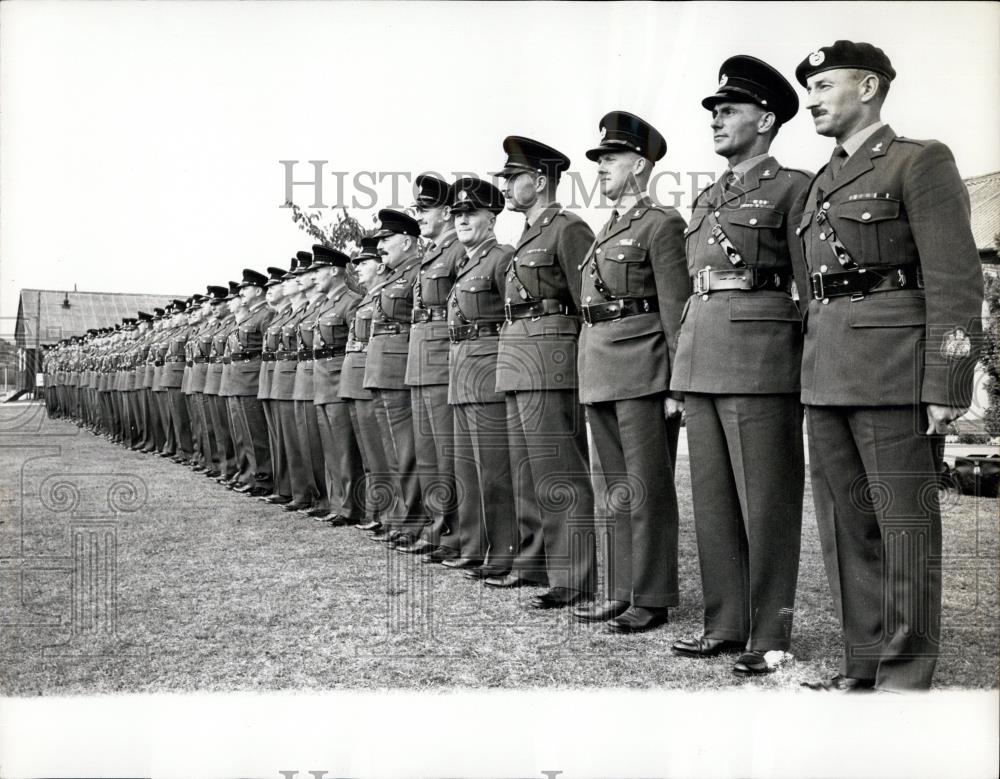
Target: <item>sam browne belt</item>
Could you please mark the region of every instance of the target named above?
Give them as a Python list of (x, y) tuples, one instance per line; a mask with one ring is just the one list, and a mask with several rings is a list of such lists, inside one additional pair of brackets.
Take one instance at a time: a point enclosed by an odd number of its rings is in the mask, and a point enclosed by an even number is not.
[(550, 315), (571, 315), (570, 307), (557, 299), (551, 298), (542, 298), (522, 303), (505, 303), (504, 308), (505, 317), (508, 322), (521, 319), (534, 318)]
[(746, 267), (717, 270), (706, 267), (698, 271), (694, 279), (694, 294), (706, 294), (717, 291), (732, 290), (745, 291), (768, 290), (788, 291), (790, 284), (789, 276), (779, 271), (770, 271), (755, 267)]
[(584, 320), (589, 326), (598, 322), (618, 319), (639, 314), (659, 312), (658, 299), (654, 296), (648, 297), (625, 298), (615, 299), (602, 304), (586, 305), (582, 306), (581, 311)]
[(867, 294), (907, 289), (922, 289), (924, 285), (920, 269), (914, 265), (859, 268), (829, 273), (815, 273), (810, 277), (813, 299), (826, 301), (830, 298), (850, 295), (857, 300)]
[(469, 323), (461, 325), (449, 325), (449, 338), (452, 343), (456, 343), (467, 340), (473, 340), (484, 337), (498, 336), (503, 322), (491, 322), (487, 323)]

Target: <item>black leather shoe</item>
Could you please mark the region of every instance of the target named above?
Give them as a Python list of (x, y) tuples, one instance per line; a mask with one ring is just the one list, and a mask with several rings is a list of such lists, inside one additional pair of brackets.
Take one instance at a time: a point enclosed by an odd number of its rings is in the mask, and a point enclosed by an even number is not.
[(253, 489), (252, 485), (248, 483), (244, 483), (233, 487), (233, 492), (244, 493), (248, 493)]
[(425, 554), (433, 551), (436, 547), (432, 544), (422, 538), (418, 538), (408, 545), (397, 547), (398, 551), (410, 554)]
[(751, 676), (765, 674), (771, 672), (763, 653), (758, 651), (747, 651), (740, 656), (733, 667), (733, 672), (738, 675), (743, 676)]
[(606, 629), (613, 633), (633, 633), (644, 632), (666, 624), (668, 620), (668, 607), (655, 608), (632, 606), (621, 615), (607, 622)]
[(681, 639), (675, 642), (671, 648), (674, 653), (682, 656), (698, 658), (711, 657), (725, 653), (742, 652), (745, 648), (745, 642), (710, 638), (703, 636), (696, 639)]
[(438, 547), (437, 549), (421, 557), (421, 562), (425, 564), (432, 564), (443, 563), (447, 560), (455, 559), (459, 557), (459, 553), (448, 547)]
[(202, 474), (208, 478), (217, 479), (221, 475), (220, 471), (216, 470), (207, 470)]
[(447, 568), (454, 569), (469, 569), (481, 567), (483, 561), (471, 558), (457, 557), (442, 560), (441, 565)]
[(324, 518), (324, 522), (334, 527), (339, 527), (359, 524), (359, 520), (350, 518), (338, 513), (333, 514), (329, 514)]
[(243, 492), (244, 496), (258, 498), (267, 495), (270, 489), (263, 487), (252, 487), (248, 490)]
[(493, 577), (499, 578), (509, 574), (509, 570), (495, 568), (495, 567), (480, 566), (480, 567), (468, 569), (463, 571), (463, 577), (473, 580), (482, 580)]
[(207, 469), (202, 464), (196, 464), (191, 467), (192, 472), (198, 473), (205, 472)]
[(262, 497), (261, 500), (266, 503), (274, 505), (283, 505), (292, 501), (291, 497), (285, 496), (275, 493), (270, 494)]
[(316, 519), (323, 519), (329, 515), (330, 511), (328, 508), (318, 507), (314, 507), (300, 512)]
[(833, 677), (815, 682), (804, 682), (800, 685), (817, 691), (840, 692), (851, 693), (870, 692), (874, 687), (874, 680), (848, 677), (838, 674)]
[(528, 601), (528, 606), (534, 609), (550, 609), (563, 608), (580, 602), (587, 599), (585, 595), (576, 590), (559, 587), (555, 587), (539, 595), (531, 597)]
[(364, 531), (373, 531), (377, 530), (381, 528), (381, 522), (377, 520), (372, 520), (365, 522), (358, 525), (358, 529)]
[(546, 586), (546, 584), (533, 580), (523, 578), (517, 574), (509, 573), (502, 576), (492, 576), (484, 580), (484, 585), (495, 588), (506, 588), (537, 587)]
[(391, 549), (398, 550), (404, 549), (413, 543), (414, 543), (415, 539), (410, 533), (403, 531), (393, 531), (389, 536), (387, 544)]
[(621, 615), (627, 610), (630, 604), (628, 601), (606, 600), (604, 602), (578, 606), (573, 611), (574, 618), (582, 622), (605, 622)]
[(307, 502), (298, 502), (294, 500), (281, 506), (283, 510), (290, 512), (298, 511), (301, 509), (307, 509), (312, 507), (312, 504)]

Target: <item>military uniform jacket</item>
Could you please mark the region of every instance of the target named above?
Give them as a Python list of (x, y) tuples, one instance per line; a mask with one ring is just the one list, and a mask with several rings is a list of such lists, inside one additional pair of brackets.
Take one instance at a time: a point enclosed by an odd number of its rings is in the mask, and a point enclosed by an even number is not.
[(276, 400), (293, 400), (294, 394), (297, 368), (298, 364), (296, 355), (298, 347), (298, 324), (308, 311), (308, 301), (302, 300), (290, 307), (281, 319), (278, 336), (278, 351), (285, 357), (293, 355), (290, 359), (277, 359), (271, 378), (271, 387), (270, 398)]
[(380, 286), (374, 298), (373, 326), (383, 323), (395, 323), (402, 326), (402, 331), (394, 334), (373, 335), (369, 342), (364, 387), (372, 389), (408, 389), (405, 380), (409, 347), (409, 329), (412, 317), (414, 284), (420, 269), (420, 258), (412, 258), (390, 272), (384, 284)]
[(372, 322), (375, 311), (375, 296), (379, 294), (381, 283), (377, 277), (371, 288), (362, 299), (349, 325), (347, 351), (342, 366), (338, 394), (341, 399), (372, 400), (375, 396), (373, 390), (365, 388), (364, 381), (366, 372), (367, 350), (369, 346)]
[(332, 350), (331, 355), (315, 357), (313, 373), (314, 391), (314, 403), (318, 405), (345, 401), (339, 396), (342, 368), (345, 357), (345, 350), (349, 335), (349, 325), (362, 299), (361, 295), (351, 290), (342, 282), (331, 291), (324, 306), (318, 310), (313, 328), (313, 347), (315, 351)]
[(577, 377), (577, 349), (582, 262), (594, 240), (594, 233), (584, 221), (555, 203), (549, 206), (522, 235), (506, 272), (505, 285), (505, 302), (512, 305), (547, 299), (560, 301), (565, 307), (565, 313), (513, 320), (504, 325), (500, 337), (497, 367), (497, 391), (564, 389), (575, 389)]
[(144, 388), (152, 389), (154, 383), (156, 352), (155, 345), (161, 334), (154, 326), (148, 334), (144, 346), (145, 356), (144, 365), (141, 366), (143, 371), (142, 386)]
[(186, 323), (173, 329), (166, 342), (166, 351), (164, 357), (164, 363), (161, 380), (161, 388), (181, 388), (186, 364), (186, 355), (185, 346), (191, 329)]
[(264, 338), (262, 358), (258, 383), (258, 398), (262, 400), (271, 399), (273, 377), (277, 366), (276, 357), (277, 353), (281, 347), (281, 328), (284, 323), (292, 314), (292, 307), (284, 304), (283, 307), (276, 310), (266, 329)]
[(296, 368), (293, 390), (293, 400), (313, 402), (314, 398), (314, 361), (312, 353), (313, 347), (313, 330), (319, 311), (327, 304), (327, 298), (325, 294), (321, 294), (308, 303), (296, 326), (296, 348), (299, 358)]
[[(834, 179), (823, 168), (813, 181), (798, 227), (802, 252), (795, 255), (806, 267), (798, 274), (801, 298), (808, 301), (801, 379), (803, 403), (814, 405), (909, 405), (922, 402), (954, 406), (969, 405), (977, 351), (967, 334), (977, 332), (983, 295), (982, 274), (970, 225), (970, 200), (949, 148), (935, 140), (919, 141), (899, 137), (887, 126), (882, 126), (845, 163)], [(809, 274), (841, 271), (840, 264), (831, 249), (827, 226), (816, 223), (819, 210), (825, 210), (837, 238), (860, 268), (904, 265), (922, 271), (923, 289), (892, 290), (859, 297), (844, 296), (815, 300), (808, 284)]]
[(163, 383), (166, 364), (166, 358), (169, 351), (170, 341), (174, 334), (177, 328), (171, 327), (166, 327), (158, 333), (151, 345), (150, 352), (154, 362), (154, 367), (152, 389), (157, 392), (165, 390), (169, 386)]
[(408, 356), (404, 383), (413, 386), (444, 385), (448, 384), (448, 358), (450, 350), (446, 308), (447, 299), (455, 280), (456, 268), (465, 256), (465, 249), (451, 230), (423, 257), (413, 288), (413, 310), (426, 309), (445, 312), (443, 317), (413, 324), (410, 332)]
[(261, 298), (252, 309), (241, 311), (239, 319), (234, 328), (228, 333), (225, 356), (229, 357), (230, 361), (228, 365), (224, 364), (220, 391), (220, 395), (257, 397), (263, 343), (267, 325), (274, 313)]
[[(494, 236), (475, 249), (458, 268), (456, 281), (449, 296), (448, 311), (450, 326), (498, 324), (504, 320), (504, 295), (506, 271), (513, 253), (513, 247), (499, 244)], [(505, 402), (504, 393), (496, 391), (496, 368), (500, 337), (496, 335), (484, 335), (477, 338), (459, 341), (450, 345), (448, 403), (452, 404)]]
[[(688, 273), (693, 278), (705, 268), (724, 271), (754, 268), (758, 274), (779, 275), (787, 290), (765, 289), (750, 291), (728, 290), (692, 295), (684, 307), (670, 386), (673, 391), (722, 394), (798, 393), (801, 356), (801, 314), (789, 291), (793, 269), (788, 240), (796, 242), (794, 217), (801, 212), (811, 176), (803, 171), (784, 168), (772, 157), (767, 157), (745, 173), (742, 182), (724, 191), (721, 179), (702, 192), (693, 203), (691, 220), (686, 231), (686, 250)], [(712, 230), (717, 225), (742, 258), (743, 266), (735, 267)]]
[(189, 393), (203, 393), (206, 382), (211, 351), (212, 334), (218, 329), (219, 321), (213, 318), (208, 318), (200, 323), (188, 339), (188, 356), (191, 363), (189, 383), (187, 389)]
[(223, 361), (230, 331), (236, 327), (235, 317), (231, 312), (227, 312), (221, 319), (216, 319), (216, 328), (213, 333), (209, 361), (204, 390), (205, 395), (221, 395), (223, 373), (226, 366)]
[(582, 327), (579, 344), (578, 383), (581, 403), (590, 403), (636, 398), (667, 391), (682, 309), (691, 290), (684, 253), (684, 220), (674, 208), (653, 205), (647, 196), (643, 196), (634, 206), (601, 230), (584, 260), (581, 305), (596, 305), (607, 301), (595, 285), (595, 265), (614, 298), (658, 297), (659, 312), (640, 313), (617, 320), (604, 321)]

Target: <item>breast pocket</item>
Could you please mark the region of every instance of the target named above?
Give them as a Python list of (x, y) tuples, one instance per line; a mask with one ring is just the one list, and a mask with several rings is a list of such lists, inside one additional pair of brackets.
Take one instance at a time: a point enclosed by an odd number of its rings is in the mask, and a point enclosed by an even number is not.
[(498, 295), (493, 289), (492, 279), (485, 277), (477, 277), (460, 281), (459, 292), (457, 299), (462, 312), (468, 320), (473, 321), (484, 319), (498, 319), (502, 313)]
[(854, 259), (862, 265), (892, 264), (895, 260), (894, 245), (897, 241), (900, 221), (901, 205), (899, 200), (887, 198), (851, 200), (833, 207), (831, 214), (837, 236)]
[(684, 232), (685, 239), (686, 253), (690, 275), (693, 275), (705, 265), (704, 258), (700, 250), (706, 239), (700, 232), (705, 216), (705, 211), (697, 212), (692, 213), (691, 220)]
[(421, 289), (423, 306), (440, 306), (445, 304), (454, 282), (448, 267), (433, 268), (425, 272), (421, 278)]
[(394, 285), (383, 290), (381, 303), (383, 310), (388, 317), (399, 322), (410, 322), (412, 310), (412, 288), (408, 285)]
[(725, 212), (721, 218), (728, 229), (726, 231), (745, 262), (755, 265), (772, 266), (784, 244), (781, 229), (784, 223), (784, 213), (773, 209), (765, 208), (741, 208)]
[(653, 283), (652, 270), (648, 261), (648, 249), (637, 246), (616, 245), (607, 249), (600, 264), (600, 272), (611, 293), (617, 297), (639, 297), (655, 294), (655, 284)]
[(530, 298), (553, 298), (559, 295), (563, 286), (561, 269), (557, 263), (555, 254), (549, 248), (537, 248), (518, 255), (515, 260), (517, 277)]

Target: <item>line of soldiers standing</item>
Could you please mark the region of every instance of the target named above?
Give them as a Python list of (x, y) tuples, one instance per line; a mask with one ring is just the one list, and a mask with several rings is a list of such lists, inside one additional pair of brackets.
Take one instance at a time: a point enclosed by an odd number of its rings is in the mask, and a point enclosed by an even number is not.
[[(969, 406), (982, 287), (965, 191), (947, 146), (898, 137), (878, 116), (894, 71), (885, 53), (870, 44), (839, 41), (812, 53), (796, 69), (818, 132), (838, 139), (831, 162), (816, 175), (782, 166), (768, 151), (778, 131), (799, 109), (795, 90), (777, 70), (743, 54), (723, 62), (717, 91), (705, 99), (716, 152), (728, 160), (727, 171), (697, 196), (688, 225), (675, 210), (654, 204), (645, 190), (653, 167), (667, 152), (662, 134), (634, 114), (614, 110), (600, 121), (600, 144), (586, 153), (614, 210), (598, 234), (556, 201), (556, 185), (571, 161), (551, 146), (516, 135), (504, 140), (503, 191), (483, 179), (418, 177), (414, 215), (383, 208), (379, 228), (354, 257), (318, 244), (296, 256), (289, 269), (245, 270), (241, 279), (58, 348), (47, 357), (50, 413), (75, 415), (125, 446), (174, 458), (248, 496), (337, 525), (359, 525), (377, 540), (495, 587), (544, 586), (527, 604), (539, 610), (572, 606), (574, 617), (623, 634), (664, 625), (678, 600), (678, 508), (673, 476), (682, 414), (687, 418), (694, 510), (705, 605), (705, 634), (673, 643), (676, 655), (698, 658), (738, 652), (734, 673), (749, 676), (771, 672), (785, 660), (790, 643), (800, 545), (804, 472), (803, 405), (807, 411), (813, 489), (826, 568), (845, 635), (841, 672), (810, 687), (838, 691), (926, 689), (937, 661), (940, 614), (940, 511), (926, 489), (934, 484), (944, 429)], [(596, 602), (595, 482), (608, 517), (607, 596)], [(495, 240), (494, 219), (505, 207), (525, 215), (525, 230), (513, 248)]]

